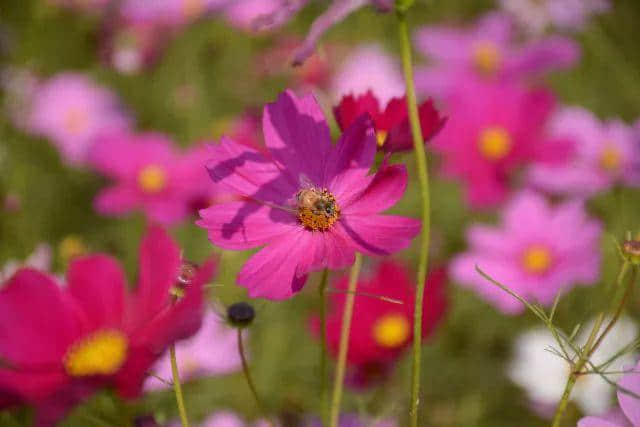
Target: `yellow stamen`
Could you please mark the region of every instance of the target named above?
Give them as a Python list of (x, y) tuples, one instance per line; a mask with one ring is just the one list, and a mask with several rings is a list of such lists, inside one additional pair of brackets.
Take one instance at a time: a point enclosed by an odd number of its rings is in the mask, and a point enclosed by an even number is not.
[(81, 237), (77, 235), (72, 234), (67, 236), (59, 243), (58, 250), (59, 255), (61, 262), (65, 265), (71, 260), (76, 257), (84, 254), (87, 252), (87, 248), (83, 241)]
[(396, 348), (405, 344), (409, 338), (410, 332), (410, 323), (406, 316), (402, 314), (390, 314), (382, 317), (375, 322), (373, 329), (373, 338), (378, 345), (388, 348)]
[(125, 336), (122, 332), (115, 330), (99, 330), (73, 344), (67, 352), (64, 358), (64, 368), (69, 375), (74, 376), (111, 375), (118, 371), (123, 364), (126, 358), (128, 347), (128, 343)]
[(386, 140), (388, 133), (387, 131), (383, 130), (379, 130), (376, 132), (376, 136), (377, 142), (378, 147), (382, 147), (384, 144)]
[(340, 218), (340, 210), (333, 195), (326, 189), (321, 190), (310, 188), (299, 190), (296, 195), (297, 203), (297, 218), (305, 227), (314, 231), (326, 231)]
[(550, 251), (546, 247), (539, 245), (533, 245), (524, 252), (522, 259), (523, 268), (529, 272), (537, 274), (544, 273), (550, 268), (552, 261), (552, 257)]
[(167, 179), (165, 170), (161, 167), (157, 165), (148, 165), (141, 170), (138, 175), (138, 184), (141, 190), (147, 193), (157, 193), (161, 191), (165, 188)]
[(64, 126), (69, 133), (76, 135), (82, 133), (86, 128), (88, 124), (88, 118), (86, 112), (82, 110), (75, 108), (70, 108), (67, 112), (64, 118)]
[(622, 158), (621, 154), (617, 148), (612, 144), (608, 144), (602, 151), (600, 155), (600, 167), (606, 171), (614, 172), (618, 170), (621, 164)]
[(511, 137), (507, 130), (502, 127), (496, 126), (494, 127), (488, 127), (481, 132), (478, 140), (478, 144), (480, 152), (486, 159), (494, 161), (501, 160), (507, 156), (511, 150), (512, 144)]
[(483, 74), (494, 74), (500, 67), (502, 63), (502, 56), (499, 49), (493, 42), (485, 41), (480, 41), (475, 47), (473, 53), (473, 63), (477, 70)]

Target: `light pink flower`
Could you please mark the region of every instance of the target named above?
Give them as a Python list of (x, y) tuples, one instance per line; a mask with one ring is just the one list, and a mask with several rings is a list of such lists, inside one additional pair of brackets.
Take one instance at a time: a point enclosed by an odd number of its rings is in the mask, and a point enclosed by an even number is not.
[(486, 79), (496, 79), (519, 80), (523, 78), (538, 75), (551, 70), (566, 68), (575, 63), (579, 56), (579, 49), (576, 43), (569, 39), (559, 36), (552, 36), (523, 44), (517, 43), (511, 19), (505, 14), (493, 12), (482, 17), (473, 25), (466, 28), (458, 28), (451, 26), (429, 26), (418, 30), (415, 40), (417, 48), (433, 63), (429, 66), (418, 68), (416, 72), (416, 84), (418, 91), (430, 96), (435, 95), (444, 96), (454, 89), (467, 73)]
[(321, 109), (312, 96), (298, 97), (288, 90), (279, 96), (276, 102), (265, 106), (263, 117), (263, 129), (268, 155), (227, 139), (212, 147), (208, 169), (213, 180), (227, 186), (244, 200), (214, 205), (200, 212), (201, 218), (196, 224), (208, 230), (209, 239), (215, 244), (227, 249), (243, 250), (264, 246), (262, 250), (252, 256), (239, 273), (237, 282), (248, 289), (251, 297), (282, 299), (290, 297), (302, 288), (309, 272), (324, 268), (339, 269), (352, 265), (356, 251), (371, 255), (386, 255), (406, 248), (419, 230), (419, 222), (409, 218), (380, 214), (396, 203), (404, 193), (407, 178), (405, 166), (383, 164), (375, 175), (368, 174), (374, 160), (377, 144), (371, 120), (364, 115), (346, 130), (336, 145), (332, 145), (329, 130)]
[(87, 160), (87, 156), (91, 146), (99, 135), (106, 133), (126, 130), (130, 124), (130, 120), (124, 113), (115, 95), (104, 88), (97, 85), (84, 75), (72, 73), (63, 73), (55, 76), (44, 82), (37, 90), (33, 97), (28, 122), (28, 128), (33, 132), (49, 139), (59, 150), (67, 162), (74, 164), (84, 164)]
[(547, 306), (552, 304), (558, 293), (579, 284), (589, 285), (599, 280), (600, 258), (599, 245), (601, 234), (601, 226), (599, 222), (588, 217), (582, 202), (570, 201), (552, 207), (542, 196), (529, 192), (524, 192), (515, 197), (503, 212), (501, 225), (494, 227), (483, 225), (473, 225), (467, 230), (468, 251), (455, 257), (451, 265), (451, 277), (461, 285), (471, 289), (504, 313), (513, 314), (521, 312), (524, 308), (517, 300), (484, 278), (475, 269), (476, 265), (490, 276), (528, 300)]
[(120, 9), (120, 14), (127, 22), (141, 24), (150, 24), (167, 28), (179, 28), (209, 13), (217, 10), (229, 1), (226, 0), (125, 0)]
[(334, 104), (340, 102), (341, 98), (350, 94), (355, 96), (364, 94), (370, 90), (382, 104), (387, 104), (393, 97), (403, 97), (405, 93), (404, 82), (399, 62), (391, 55), (387, 53), (377, 44), (361, 45), (349, 55), (339, 66), (332, 80), (330, 92)]
[(308, 0), (228, 0), (222, 11), (223, 15), (232, 26), (246, 31), (271, 30), (278, 28), (294, 16), (301, 8), (305, 6)]
[(597, 14), (605, 12), (610, 8), (609, 0), (501, 0), (500, 5), (503, 10), (512, 15), (519, 25), (532, 35), (538, 35), (542, 34), (551, 27), (561, 30), (577, 31), (582, 30), (591, 16)]
[(99, 172), (113, 179), (115, 184), (98, 195), (94, 203), (95, 208), (99, 213), (107, 215), (122, 215), (138, 209), (142, 210), (150, 220), (164, 224), (171, 224), (183, 219), (195, 209), (207, 206), (215, 193), (215, 187), (207, 177), (205, 166), (207, 155), (204, 147), (195, 147), (184, 153), (177, 151), (170, 139), (157, 133), (135, 134), (122, 133), (102, 137), (97, 141), (90, 154), (91, 165)]
[(448, 118), (447, 124), (431, 143), (431, 147), (444, 157), (443, 170), (446, 175), (461, 181), (465, 187), (466, 197), (472, 207), (490, 207), (503, 201), (508, 193), (513, 175), (523, 167), (535, 162), (552, 163), (564, 161), (570, 148), (570, 142), (555, 138), (550, 138), (545, 134), (547, 122), (555, 106), (555, 101), (551, 93), (545, 90), (527, 89), (514, 83), (501, 82), (487, 82), (470, 77), (460, 82), (456, 92), (448, 98), (447, 108), (443, 108), (443, 112)]
[(567, 161), (553, 165), (536, 165), (530, 170), (529, 181), (535, 187), (554, 194), (587, 197), (601, 191), (605, 191), (617, 184), (640, 186), (640, 136), (634, 132), (633, 128), (619, 120), (600, 121), (592, 112), (579, 107), (566, 107), (556, 114), (550, 124), (550, 134), (573, 141), (573, 149)]

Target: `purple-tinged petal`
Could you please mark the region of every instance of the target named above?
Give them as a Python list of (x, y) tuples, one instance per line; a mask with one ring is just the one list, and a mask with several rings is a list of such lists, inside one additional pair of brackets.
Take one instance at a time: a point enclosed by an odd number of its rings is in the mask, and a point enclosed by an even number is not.
[(101, 191), (94, 200), (94, 207), (97, 212), (101, 214), (122, 215), (131, 211), (138, 205), (139, 197), (131, 186), (117, 185)]
[[(633, 426), (640, 426), (640, 400), (636, 397), (623, 392), (624, 391), (618, 391), (618, 400), (622, 410)], [(624, 375), (617, 385), (637, 395), (640, 395), (640, 365), (636, 365), (633, 372)]]
[(294, 65), (301, 65), (314, 51), (318, 41), (327, 30), (335, 24), (345, 19), (348, 15), (367, 4), (369, 0), (334, 0), (324, 13), (315, 19), (302, 45), (295, 51), (293, 62)]
[(381, 215), (373, 214), (371, 215), (344, 215), (333, 227), (340, 226), (360, 252), (370, 255), (388, 255), (407, 248), (411, 243), (412, 239), (417, 235), (420, 229), (420, 221), (410, 218), (392, 215)]
[(325, 161), (331, 146), (330, 132), (322, 110), (313, 96), (309, 95), (298, 98), (292, 91), (288, 90), (280, 94), (276, 101), (265, 106), (263, 116), (263, 129), (266, 145), (273, 157), (296, 183), (305, 178), (310, 179), (314, 185), (321, 185), (324, 180)]
[(209, 239), (215, 244), (226, 249), (243, 250), (263, 245), (283, 234), (300, 227), (294, 214), (258, 203), (249, 201), (232, 202), (217, 204), (199, 212), (201, 218), (196, 224), (207, 229)]
[(362, 182), (360, 188), (364, 188), (361, 192), (353, 194), (351, 198), (343, 199), (341, 207), (343, 213), (347, 215), (352, 214), (359, 214), (376, 213), (384, 211), (394, 205), (403, 195), (406, 189), (407, 183), (407, 173), (405, 165), (388, 165), (385, 160), (375, 175), (366, 177), (367, 182)]
[(326, 168), (324, 173), (325, 179), (323, 183), (332, 192), (339, 202), (344, 198), (349, 198), (352, 194), (361, 190), (363, 182), (374, 161), (377, 148), (375, 133), (371, 119), (368, 115), (361, 115), (350, 127), (345, 130), (337, 144), (331, 151), (326, 161)]
[(546, 72), (552, 69), (562, 69), (570, 67), (578, 61), (580, 54), (579, 46), (573, 40), (563, 37), (557, 36), (553, 36), (542, 40), (535, 41), (523, 47), (520, 51), (507, 66), (507, 72), (514, 76), (525, 75), (529, 75)]
[(625, 418), (623, 414), (619, 414), (617, 411), (612, 413), (599, 416), (589, 416), (581, 418), (577, 423), (577, 427), (634, 427), (638, 425), (634, 425), (630, 424)]

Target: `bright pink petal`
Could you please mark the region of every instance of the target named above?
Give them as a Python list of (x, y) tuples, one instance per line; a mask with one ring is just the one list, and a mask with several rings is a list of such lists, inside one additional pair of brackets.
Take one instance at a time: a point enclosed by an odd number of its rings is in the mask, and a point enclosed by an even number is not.
[(365, 93), (356, 97), (352, 94), (344, 95), (339, 104), (333, 108), (334, 115), (341, 130), (343, 131), (353, 124), (360, 115), (368, 113), (375, 123), (377, 129), (383, 129), (387, 130), (387, 128), (379, 128), (382, 124), (376, 122), (376, 118), (380, 115), (380, 107), (379, 102), (371, 90)]
[(68, 383), (69, 379), (60, 366), (49, 369), (37, 368), (31, 371), (24, 370), (0, 369), (0, 388), (12, 391), (28, 401), (33, 402), (47, 397), (64, 387)]
[(322, 185), (324, 176), (325, 162), (331, 146), (331, 142), (329, 130), (321, 108), (313, 96), (309, 95), (299, 98), (291, 91), (284, 91), (274, 103), (267, 104), (264, 109), (263, 120), (263, 129), (266, 145), (274, 159), (281, 164), (283, 169), (297, 182), (306, 177), (316, 185)]
[(524, 47), (508, 66), (508, 72), (514, 76), (523, 75), (529, 75), (548, 71), (551, 69), (560, 69), (567, 68), (576, 63), (579, 58), (580, 54), (579, 46), (572, 40), (564, 37), (554, 36), (545, 39), (533, 42)]
[(77, 259), (72, 262), (67, 273), (68, 291), (80, 304), (93, 328), (117, 327), (121, 326), (124, 309), (124, 300), (126, 284), (123, 271), (113, 258), (103, 255), (95, 255)]
[(250, 201), (244, 202), (233, 202), (217, 204), (200, 211), (201, 218), (196, 224), (207, 229), (209, 238), (213, 243), (226, 249), (234, 249), (239, 250), (252, 248), (263, 245), (282, 234), (299, 227), (296, 217), (292, 213)]
[(114, 215), (121, 215), (131, 211), (137, 207), (139, 199), (132, 187), (121, 185), (123, 186), (118, 185), (101, 191), (95, 199), (94, 202), (94, 209), (101, 214)]
[(361, 190), (361, 179), (366, 176), (373, 163), (377, 147), (375, 134), (371, 120), (368, 116), (360, 116), (353, 125), (348, 128), (342, 135), (337, 145), (331, 151), (326, 161), (325, 184), (339, 201), (344, 197), (348, 197), (353, 193)]
[(176, 282), (178, 276), (181, 260), (179, 248), (164, 229), (153, 225), (148, 231), (142, 242), (140, 250), (139, 284), (135, 292), (134, 301), (131, 307), (133, 319), (133, 325), (139, 325), (147, 322), (168, 305), (170, 296), (169, 291)]
[(370, 255), (388, 255), (407, 248), (420, 229), (420, 222), (414, 219), (410, 218), (392, 215), (344, 215), (334, 227), (339, 226), (343, 228), (345, 233), (360, 252)]
[(405, 165), (387, 165), (385, 161), (374, 176), (367, 177), (368, 182), (363, 182), (363, 188), (362, 192), (354, 194), (351, 198), (342, 201), (341, 208), (345, 215), (356, 214), (378, 213), (385, 210), (394, 205), (403, 195), (406, 189), (407, 181), (407, 173)]
[(238, 275), (237, 280), (238, 284), (248, 289), (250, 298), (258, 297), (276, 300), (280, 300), (288, 298), (300, 288), (301, 284), (299, 278), (305, 273), (297, 274), (298, 264), (304, 259), (314, 258), (308, 254), (310, 242), (309, 230), (300, 229), (282, 236), (265, 247), (255, 254), (247, 261)]
[(31, 269), (24, 269), (17, 272), (0, 291), (0, 354), (2, 358), (20, 367), (41, 366), (60, 366), (62, 358), (69, 346), (83, 331), (83, 320), (79, 309), (74, 300), (46, 275)]

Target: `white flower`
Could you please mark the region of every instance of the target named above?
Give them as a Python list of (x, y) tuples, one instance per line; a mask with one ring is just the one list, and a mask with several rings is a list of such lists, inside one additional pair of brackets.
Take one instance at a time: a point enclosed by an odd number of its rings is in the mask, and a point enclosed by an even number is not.
[[(561, 398), (570, 370), (568, 363), (559, 356), (547, 350), (551, 348), (560, 349), (548, 328), (539, 327), (524, 333), (515, 341), (515, 355), (507, 370), (509, 378), (523, 388), (533, 403), (545, 405), (556, 405)], [(587, 414), (601, 414), (613, 405), (614, 387), (607, 383), (599, 374), (587, 374), (579, 377), (570, 398)], [(596, 366), (607, 361), (637, 337), (637, 326), (628, 318), (623, 317), (619, 319), (589, 360)], [(634, 354), (626, 353), (604, 368), (603, 372), (617, 372), (635, 363)], [(575, 341), (576, 345), (584, 345), (595, 322), (591, 321), (588, 325), (584, 326)], [(615, 384), (622, 374), (608, 374), (607, 377)], [(608, 323), (610, 319), (605, 319), (600, 329), (600, 334)]]

